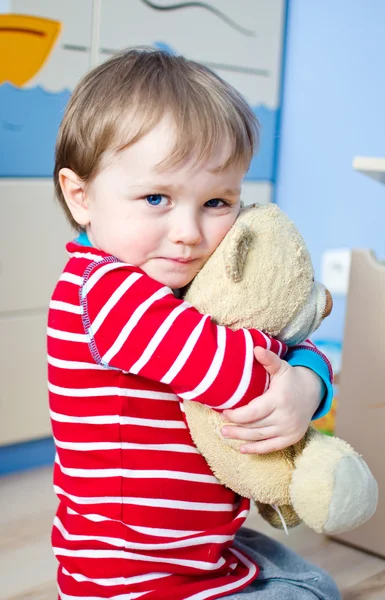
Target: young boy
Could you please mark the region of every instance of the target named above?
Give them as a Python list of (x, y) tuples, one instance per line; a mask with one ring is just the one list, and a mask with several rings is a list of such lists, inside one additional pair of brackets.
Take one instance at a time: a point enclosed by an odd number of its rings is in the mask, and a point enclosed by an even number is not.
[[(67, 246), (70, 257), (54, 291), (49, 313), (48, 342), (50, 408), (57, 453), (54, 475), (55, 490), (60, 501), (51, 539), (59, 562), (58, 577), (59, 599), (174, 600), (217, 598), (338, 599), (340, 594), (327, 574), (315, 568), (275, 542), (249, 530), (241, 529), (251, 503), (220, 485), (194, 447), (183, 417), (179, 398), (202, 402), (219, 410), (232, 409), (227, 415), (234, 424), (223, 432), (244, 439), (246, 452), (264, 452), (291, 444), (301, 438), (315, 412), (327, 412), (331, 391), (327, 362), (314, 348), (296, 348), (287, 355), (292, 366), (279, 358), (287, 348), (256, 330), (234, 332), (214, 323), (172, 292), (187, 286), (230, 229), (239, 212), (241, 183), (254, 151), (256, 124), (251, 110), (235, 90), (206, 68), (183, 58), (150, 51), (127, 51), (96, 68), (80, 82), (70, 101), (59, 132), (56, 153), (55, 180), (58, 198), (79, 237)], [(328, 397), (318, 408), (324, 391)]]

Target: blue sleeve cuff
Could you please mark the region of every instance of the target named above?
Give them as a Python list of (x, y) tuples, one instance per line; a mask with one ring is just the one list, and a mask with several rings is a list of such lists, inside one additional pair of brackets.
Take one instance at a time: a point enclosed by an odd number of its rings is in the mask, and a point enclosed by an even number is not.
[(313, 420), (319, 419), (328, 413), (331, 407), (334, 394), (333, 386), (330, 380), (330, 375), (328, 365), (322, 357), (311, 349), (301, 348), (293, 348), (288, 351), (285, 358), (291, 366), (301, 366), (309, 368), (317, 374), (321, 379), (323, 383), (323, 395), (319, 406), (312, 419)]

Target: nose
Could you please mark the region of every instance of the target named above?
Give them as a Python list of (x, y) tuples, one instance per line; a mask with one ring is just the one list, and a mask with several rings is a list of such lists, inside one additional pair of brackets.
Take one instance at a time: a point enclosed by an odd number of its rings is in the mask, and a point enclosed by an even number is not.
[(199, 220), (195, 215), (187, 214), (175, 216), (175, 218), (170, 225), (169, 234), (169, 240), (173, 243), (181, 243), (187, 245), (196, 245), (200, 243), (202, 239), (202, 234)]
[(322, 318), (324, 319), (324, 318), (328, 317), (331, 313), (333, 305), (333, 300), (331, 295), (328, 289), (326, 288), (325, 287), (325, 292), (326, 300), (325, 307)]

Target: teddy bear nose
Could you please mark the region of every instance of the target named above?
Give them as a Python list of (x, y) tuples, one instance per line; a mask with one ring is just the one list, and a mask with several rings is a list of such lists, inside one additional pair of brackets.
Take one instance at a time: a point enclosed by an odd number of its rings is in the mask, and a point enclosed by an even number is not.
[(328, 289), (325, 288), (325, 292), (326, 300), (325, 307), (322, 318), (324, 319), (325, 318), (329, 316), (332, 310), (333, 304), (333, 300), (331, 295)]

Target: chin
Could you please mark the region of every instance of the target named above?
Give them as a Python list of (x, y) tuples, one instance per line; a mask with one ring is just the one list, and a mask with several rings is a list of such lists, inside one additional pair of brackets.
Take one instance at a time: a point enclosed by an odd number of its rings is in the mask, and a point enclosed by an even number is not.
[(189, 284), (192, 281), (193, 277), (166, 277), (166, 278), (159, 282), (169, 287), (172, 289), (179, 289), (183, 288)]
[(191, 282), (195, 275), (195, 274), (189, 276), (186, 274), (182, 274), (178, 273), (172, 274), (169, 273), (165, 274), (156, 273), (158, 274), (152, 274), (148, 273), (149, 276), (160, 283), (172, 289), (178, 289), (182, 288), (186, 286)]

